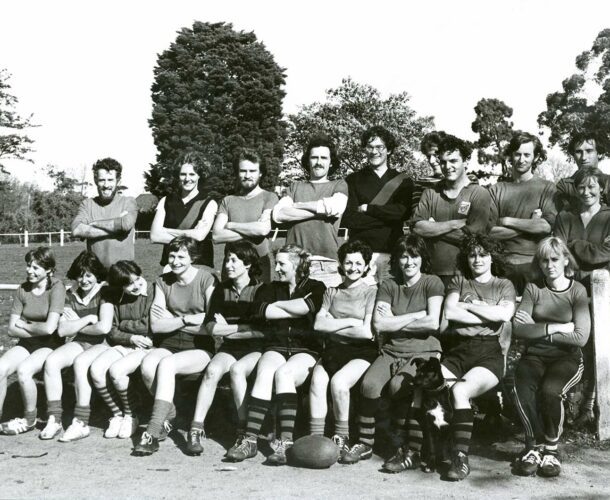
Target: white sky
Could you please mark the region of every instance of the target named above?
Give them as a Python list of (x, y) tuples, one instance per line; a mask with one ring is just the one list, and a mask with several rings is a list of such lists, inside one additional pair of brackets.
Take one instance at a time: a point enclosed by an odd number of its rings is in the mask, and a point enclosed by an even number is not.
[(545, 107), (546, 94), (560, 89), (561, 81), (575, 71), (574, 57), (590, 47), (598, 32), (610, 26), (610, 2), (603, 0), (539, 0), (477, 1), (433, 0), (413, 2), (308, 0), (299, 2), (250, 0), (185, 0), (137, 2), (119, 1), (19, 1), (5, 2), (0, 17), (0, 65), (11, 72), (12, 93), (20, 99), (19, 112), (32, 114), (40, 127), (29, 132), (35, 140), (34, 166), (24, 162), (11, 163), (11, 172), (24, 180), (40, 179), (41, 169), (50, 162), (73, 173), (90, 167), (96, 159), (111, 155), (124, 165), (124, 182), (133, 196), (143, 191), (143, 172), (155, 159), (155, 149), (147, 122), (151, 112), (150, 89), (157, 55), (168, 47), (181, 27), (192, 25), (193, 20), (232, 22), (235, 28), (254, 32), (287, 71), (285, 113), (295, 112), (299, 106), (323, 99), (325, 89), (338, 86), (342, 78), (350, 75), (358, 82), (372, 84), (385, 94), (409, 91), (413, 108), (421, 115), (434, 115), (436, 127), (467, 138), (475, 138), (470, 129), (476, 102), (483, 97), (502, 99), (513, 108), (515, 127), (536, 132), (536, 117)]

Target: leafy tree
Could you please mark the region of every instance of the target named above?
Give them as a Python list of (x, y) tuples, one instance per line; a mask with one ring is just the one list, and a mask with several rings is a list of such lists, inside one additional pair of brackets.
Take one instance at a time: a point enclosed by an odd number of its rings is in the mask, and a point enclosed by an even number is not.
[(25, 157), (32, 149), (33, 140), (25, 134), (18, 132), (35, 126), (31, 122), (32, 114), (28, 117), (24, 118), (19, 115), (15, 109), (18, 102), (18, 98), (9, 93), (11, 87), (8, 81), (11, 76), (6, 69), (0, 69), (0, 130), (4, 129), (8, 129), (9, 133), (0, 132), (0, 172), (7, 172), (2, 160), (13, 159), (32, 161)]
[(409, 106), (410, 96), (405, 92), (391, 95), (384, 100), (379, 91), (370, 85), (358, 83), (346, 77), (338, 88), (326, 90), (326, 101), (302, 106), (298, 112), (289, 116), (288, 133), (282, 179), (295, 180), (304, 176), (300, 163), (301, 156), (309, 138), (315, 134), (323, 132), (329, 135), (338, 146), (341, 158), (341, 167), (337, 175), (342, 177), (361, 168), (364, 164), (364, 155), (360, 143), (360, 135), (367, 128), (374, 125), (383, 125), (395, 135), (398, 145), (390, 159), (393, 166), (400, 170), (407, 171), (416, 176), (420, 175), (426, 167), (417, 157), (421, 137), (433, 127), (433, 117), (418, 117), (413, 109)]
[(145, 175), (147, 189), (157, 196), (162, 196), (175, 189), (178, 166), (177, 161), (183, 153), (190, 152), (198, 154), (201, 160), (200, 175), (208, 180), (208, 189), (217, 189), (222, 195), (234, 190), (232, 163), (237, 148), (244, 147), (258, 149), (268, 159), (269, 171), (262, 184), (270, 187), (274, 184), (282, 157), (286, 125), (282, 120), (282, 101), (285, 94), (283, 88), (285, 81), (284, 70), (275, 63), (272, 55), (252, 32), (234, 31), (231, 24), (195, 22), (191, 28), (182, 28), (169, 48), (158, 57), (152, 89), (153, 111), (149, 123), (158, 152), (156, 162)]
[(575, 131), (592, 132), (597, 138), (598, 143), (603, 151), (610, 152), (610, 29), (605, 29), (599, 33), (591, 48), (585, 51), (576, 57), (576, 72), (562, 82), (563, 91), (550, 93), (546, 98), (547, 109), (541, 113), (538, 118), (539, 125), (550, 129), (549, 141), (552, 145), (559, 144), (566, 152), (570, 134)]
[(503, 156), (503, 150), (510, 140), (513, 130), (513, 123), (510, 119), (513, 113), (513, 109), (500, 100), (493, 98), (482, 98), (476, 105), (474, 109), (476, 117), (471, 126), (473, 132), (479, 134), (479, 139), (473, 144), (478, 150), (477, 154), (479, 163), (486, 166), (498, 165), (502, 166), (502, 177), (510, 177), (510, 168), (506, 158)]

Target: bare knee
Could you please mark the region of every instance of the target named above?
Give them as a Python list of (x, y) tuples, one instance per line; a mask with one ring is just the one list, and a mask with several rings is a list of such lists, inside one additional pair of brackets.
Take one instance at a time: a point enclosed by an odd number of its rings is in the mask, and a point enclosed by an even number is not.
[(350, 388), (344, 379), (340, 377), (333, 377), (330, 383), (331, 387), (331, 393), (336, 397), (340, 397), (344, 398), (349, 394)]
[(315, 397), (325, 397), (329, 382), (329, 378), (326, 372), (319, 371), (315, 370), (311, 380), (310, 390), (311, 394)]
[(98, 387), (106, 386), (106, 379), (107, 371), (104, 366), (101, 366), (95, 363), (90, 367), (90, 374), (93, 384)]
[(175, 376), (176, 369), (174, 361), (171, 357), (166, 357), (161, 360), (158, 364), (157, 368), (157, 372), (158, 376), (162, 377), (171, 376)]
[(275, 371), (274, 378), (276, 383), (281, 380), (293, 379), (293, 371), (289, 364), (285, 364), (279, 368)]
[(451, 390), (455, 403), (463, 403), (469, 404), (470, 396), (470, 391), (466, 384), (462, 382), (458, 382), (454, 384)]
[(19, 365), (16, 371), (19, 382), (28, 381), (32, 379), (35, 373), (32, 366), (23, 363)]
[(211, 382), (215, 382), (217, 383), (224, 374), (223, 370), (219, 366), (215, 365), (208, 365), (208, 366), (204, 373), (204, 381)]
[(235, 380), (237, 381), (245, 379), (246, 377), (245, 369), (237, 363), (234, 363), (231, 367), (229, 371), (231, 380)]

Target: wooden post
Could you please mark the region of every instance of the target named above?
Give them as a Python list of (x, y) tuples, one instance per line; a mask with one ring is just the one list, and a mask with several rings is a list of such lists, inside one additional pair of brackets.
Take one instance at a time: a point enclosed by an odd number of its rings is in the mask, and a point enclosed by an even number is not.
[(52, 237), (51, 232), (48, 233), (49, 247), (53, 246), (52, 245)]
[(63, 247), (64, 245), (64, 230), (62, 229), (60, 229), (60, 247)]
[(26, 249), (29, 245), (29, 239), (28, 232), (26, 229), (24, 232), (24, 247), (26, 247)]
[(599, 410), (598, 429), (598, 436), (600, 440), (610, 439), (610, 335), (608, 331), (610, 324), (610, 274), (606, 269), (593, 271), (591, 279), (592, 313), (592, 332), (594, 344), (595, 360), (595, 367), (597, 402)]

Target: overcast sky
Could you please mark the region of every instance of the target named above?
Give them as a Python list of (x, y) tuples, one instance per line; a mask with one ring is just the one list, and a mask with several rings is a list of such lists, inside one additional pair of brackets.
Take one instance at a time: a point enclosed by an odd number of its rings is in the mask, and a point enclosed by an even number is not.
[(35, 142), (34, 166), (22, 162), (11, 164), (11, 171), (21, 179), (40, 178), (40, 169), (50, 163), (73, 172), (89, 167), (96, 159), (110, 155), (124, 164), (124, 180), (133, 196), (143, 191), (143, 172), (154, 159), (156, 152), (147, 121), (151, 113), (150, 89), (157, 56), (175, 39), (176, 31), (197, 21), (232, 22), (235, 28), (254, 32), (287, 71), (285, 113), (295, 112), (299, 106), (323, 99), (325, 89), (338, 86), (342, 78), (352, 76), (356, 81), (373, 85), (385, 94), (409, 91), (416, 113), (434, 116), (436, 127), (467, 138), (474, 138), (469, 126), (474, 118), (473, 107), (481, 97), (497, 97), (513, 107), (515, 127), (537, 132), (536, 117), (545, 107), (546, 94), (560, 89), (562, 79), (574, 73), (574, 57), (590, 47), (598, 32), (610, 26), (610, 2), (603, 0), (538, 0), (482, 1), (429, 0), (424, 2), (311, 0), (298, 2), (242, 0), (159, 1), (139, 2), (108, 0), (102, 2), (25, 0), (4, 3), (0, 20), (0, 66), (9, 69), (13, 94), (19, 98), (19, 110), (24, 114), (32, 113), (39, 127), (30, 133)]

